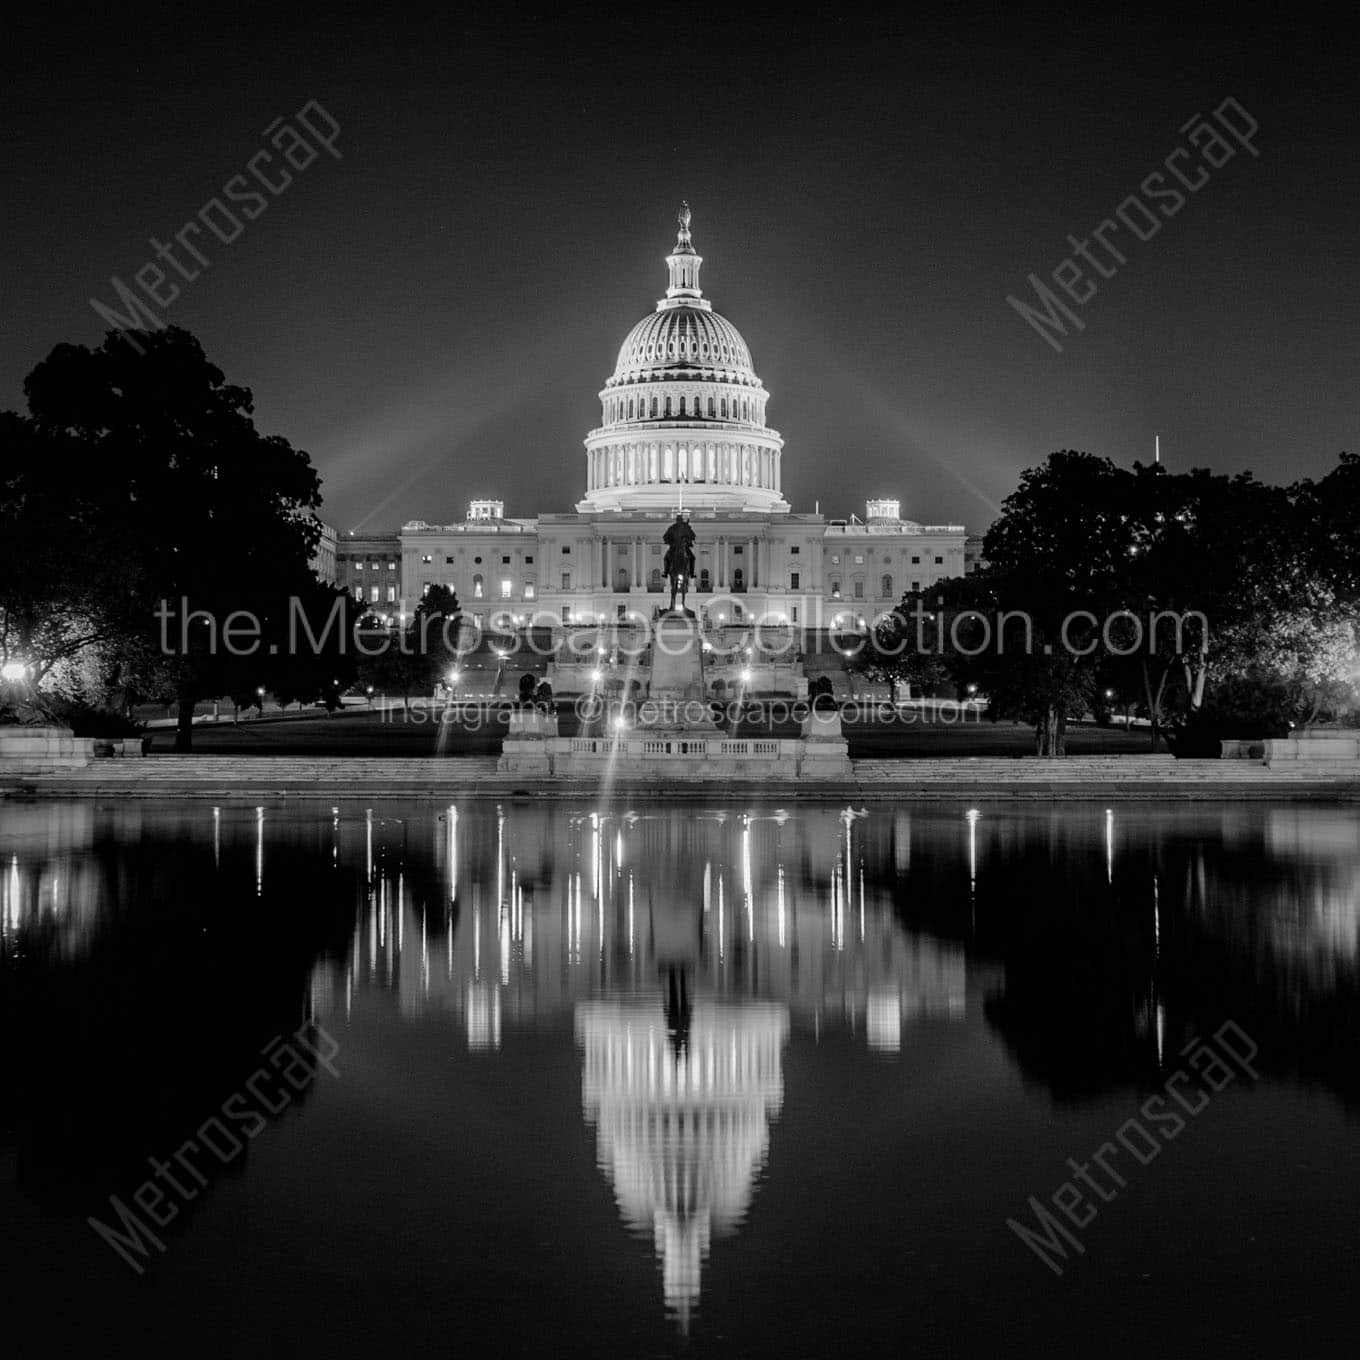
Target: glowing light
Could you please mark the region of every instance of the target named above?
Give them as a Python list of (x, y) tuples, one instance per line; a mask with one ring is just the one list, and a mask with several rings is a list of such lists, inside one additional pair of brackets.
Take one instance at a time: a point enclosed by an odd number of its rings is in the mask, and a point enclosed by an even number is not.
[(21, 662), (14, 661), (5, 663), (0, 669), (0, 678), (9, 681), (16, 681), (24, 679), (28, 670), (27, 666)]
[(592, 683), (599, 684), (602, 678), (602, 672), (598, 669), (593, 669), (590, 676)]

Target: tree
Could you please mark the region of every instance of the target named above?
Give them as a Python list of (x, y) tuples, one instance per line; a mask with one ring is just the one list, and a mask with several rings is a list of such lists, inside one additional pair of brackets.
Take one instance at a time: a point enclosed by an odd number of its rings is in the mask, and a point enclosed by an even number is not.
[(411, 694), (416, 691), (431, 692), (457, 660), (462, 614), (456, 594), (450, 587), (434, 584), (426, 594), (411, 617), (402, 621), (397, 628), (380, 629), (371, 614), (364, 621), (370, 640), (360, 667), (362, 682), (384, 691), (394, 690), (402, 694), (404, 705), (409, 706)]
[(194, 704), (201, 698), (226, 693), (238, 659), (225, 650), (223, 626), (232, 614), (255, 618), (260, 634), (276, 633), (290, 614), (290, 601), (305, 597), (316, 585), (309, 563), (321, 530), (313, 512), (320, 503), (319, 480), (306, 453), (255, 429), (251, 392), (228, 383), (191, 334), (178, 328), (136, 334), (136, 348), (113, 331), (97, 349), (61, 344), (30, 373), (24, 387), (34, 425), (46, 438), (66, 440), (87, 477), (93, 517), (100, 525), (114, 526), (133, 558), (127, 574), (140, 633), (153, 636), (159, 617), (161, 649), (173, 666), (179, 717), (176, 748), (190, 749)]
[(86, 457), (86, 450), (60, 430), (48, 430), (13, 412), (0, 413), (0, 664), (22, 666), (30, 697), (52, 679), (67, 682), (90, 648), (127, 636), (134, 615), (129, 603), (137, 583), (137, 568), (124, 534), (104, 510), (105, 474)]
[(949, 671), (945, 658), (931, 643), (923, 609), (923, 597), (918, 593), (906, 592), (894, 609), (877, 620), (869, 636), (854, 654), (851, 664), (872, 680), (906, 684), (919, 691), (932, 691), (949, 678)]

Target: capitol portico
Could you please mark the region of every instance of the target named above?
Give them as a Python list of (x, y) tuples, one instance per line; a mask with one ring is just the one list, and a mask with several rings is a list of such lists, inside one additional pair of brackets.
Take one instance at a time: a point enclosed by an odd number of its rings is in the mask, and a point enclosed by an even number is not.
[[(965, 572), (965, 527), (903, 519), (898, 498), (868, 501), (864, 517), (831, 518), (792, 509), (783, 494), (783, 437), (766, 423), (769, 399), (743, 335), (705, 299), (686, 206), (667, 262), (668, 286), (653, 311), (629, 330), (601, 392), (601, 423), (585, 436), (584, 494), (572, 512), (507, 517), (501, 499), (472, 500), (465, 519), (452, 523), (408, 521), (398, 534), (340, 537), (336, 552), (337, 581), (371, 607), (411, 607), (435, 583), (453, 587), (465, 610), (490, 627), (550, 621), (557, 627), (650, 618), (663, 592), (661, 534), (679, 509), (688, 515), (696, 531), (696, 576), (689, 602), (709, 626), (753, 622), (787, 624), (801, 631), (861, 625), (897, 602), (904, 593)], [(844, 459), (845, 450), (818, 450), (817, 457)]]

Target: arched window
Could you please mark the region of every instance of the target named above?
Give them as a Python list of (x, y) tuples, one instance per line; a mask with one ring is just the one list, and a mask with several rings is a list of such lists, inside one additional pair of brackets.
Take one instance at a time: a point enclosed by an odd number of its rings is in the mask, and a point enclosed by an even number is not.
[(483, 598), (484, 592), (484, 581), (483, 577), (480, 573), (473, 576), (473, 592), (474, 598), (479, 599)]
[(669, 419), (672, 415), (672, 398), (668, 395), (665, 400), (665, 417)]
[(745, 590), (744, 572), (742, 568), (736, 568), (733, 572), (733, 580), (732, 587), (734, 591), (741, 591)]
[(886, 598), (891, 598), (893, 593), (893, 577), (889, 574), (883, 574), (881, 582), (881, 595)]
[(710, 396), (707, 402), (707, 414), (710, 419), (714, 417), (715, 413), (715, 407), (714, 398)]
[(628, 418), (631, 419), (634, 417), (635, 407), (635, 398), (630, 397), (628, 401)]
[(722, 419), (726, 419), (728, 415), (728, 402), (726, 397), (722, 397), (720, 400), (720, 410)]
[(654, 395), (651, 399), (651, 416), (653, 419), (657, 418), (658, 412), (658, 398)]
[(710, 571), (707, 569), (701, 569), (699, 575), (699, 592), (707, 592), (711, 590), (711, 582)]
[(686, 414), (686, 397), (682, 394), (679, 401), (679, 415), (682, 419)]
[(619, 568), (617, 574), (616, 589), (622, 592), (628, 591), (630, 587), (629, 573), (626, 568)]
[(831, 595), (833, 599), (839, 599), (841, 596), (841, 585), (838, 579), (833, 578), (831, 581)]

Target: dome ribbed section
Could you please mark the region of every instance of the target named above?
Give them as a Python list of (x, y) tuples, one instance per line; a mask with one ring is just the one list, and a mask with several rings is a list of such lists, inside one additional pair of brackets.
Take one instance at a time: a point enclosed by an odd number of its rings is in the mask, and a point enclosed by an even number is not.
[(607, 385), (678, 376), (680, 371), (708, 371), (727, 380), (755, 384), (757, 380), (747, 344), (735, 326), (719, 313), (693, 306), (675, 306), (647, 316), (633, 327), (620, 348), (614, 373)]

